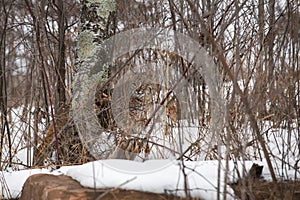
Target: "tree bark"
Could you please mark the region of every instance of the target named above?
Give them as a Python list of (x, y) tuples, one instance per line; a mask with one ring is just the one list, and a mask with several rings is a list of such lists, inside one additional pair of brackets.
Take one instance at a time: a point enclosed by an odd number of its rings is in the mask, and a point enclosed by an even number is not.
[(66, 93), (65, 88), (66, 90), (65, 81), (66, 72), (65, 63), (65, 39), (66, 21), (65, 14), (64, 1), (58, 1), (58, 20), (59, 30), (58, 28), (59, 34), (59, 44), (58, 48), (57, 71), (57, 87), (58, 101), (58, 105), (63, 105), (66, 101)]

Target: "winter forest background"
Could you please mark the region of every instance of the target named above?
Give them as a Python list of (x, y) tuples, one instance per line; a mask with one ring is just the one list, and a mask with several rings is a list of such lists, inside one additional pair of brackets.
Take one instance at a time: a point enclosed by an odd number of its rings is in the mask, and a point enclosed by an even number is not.
[[(280, 178), (297, 179), (297, 172), (294, 177), (290, 177), (284, 172), (291, 169), (298, 170), (300, 147), (300, 112), (299, 108), (300, 76), (299, 56), (300, 44), (300, 3), (296, 0), (246, 0), (242, 1), (228, 0), (104, 0), (62, 1), (0, 0), (0, 135), (0, 170), (40, 167), (50, 165), (74, 165), (105, 157), (95, 157), (81, 141), (70, 111), (72, 96), (73, 77), (85, 63), (86, 54), (89, 50), (80, 34), (90, 30), (93, 34), (90, 41), (97, 46), (111, 36), (133, 28), (154, 27), (177, 31), (186, 35), (198, 42), (212, 57), (222, 77), (222, 94), (225, 100), (225, 123), (219, 136), (211, 135), (210, 128), (214, 126), (211, 122), (211, 109), (210, 95), (206, 83), (200, 74), (189, 81), (192, 86), (199, 111), (199, 116), (193, 117), (198, 121), (196, 138), (189, 144), (184, 153), (177, 159), (194, 160), (266, 160), (273, 180)], [(133, 69), (138, 62), (141, 66), (147, 60), (160, 60), (160, 64), (180, 71), (192, 64), (172, 53), (153, 49), (145, 49), (136, 54), (129, 53), (119, 58), (106, 72), (106, 77), (99, 81), (99, 86), (95, 98), (95, 114), (103, 131), (114, 136), (114, 146), (122, 146), (122, 142), (128, 142), (123, 148), (129, 148), (129, 144), (138, 145), (137, 138), (131, 138), (118, 129), (111, 113), (111, 94), (117, 79), (128, 70)], [(150, 114), (145, 111), (165, 92), (152, 85), (141, 85), (136, 88), (138, 96), (130, 98), (130, 118), (136, 123), (146, 124)], [(170, 95), (163, 107), (164, 127), (161, 131), (168, 142), (172, 145), (172, 137), (176, 130), (178, 106), (175, 95)], [(166, 144), (152, 141), (152, 144), (137, 148), (145, 154), (157, 145), (156, 152)], [(143, 156), (132, 157), (125, 155), (124, 159), (145, 159)], [(279, 177), (275, 176), (277, 168), (282, 169)], [(26, 156), (26, 162), (17, 156), (21, 154)], [(99, 8), (107, 12), (96, 12)], [(165, 154), (160, 154), (159, 158), (165, 158)]]

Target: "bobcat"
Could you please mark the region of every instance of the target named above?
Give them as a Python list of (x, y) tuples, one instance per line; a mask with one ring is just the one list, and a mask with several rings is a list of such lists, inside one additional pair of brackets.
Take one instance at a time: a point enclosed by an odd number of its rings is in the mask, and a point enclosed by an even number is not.
[[(159, 93), (161, 93), (161, 86), (158, 84), (148, 84), (150, 83), (139, 86), (136, 90), (136, 93), (130, 98), (129, 107), (129, 114), (134, 126), (139, 126), (144, 128), (151, 115), (154, 111), (153, 106), (161, 103), (160, 96), (165, 97)], [(117, 138), (116, 142), (116, 147), (108, 158), (113, 159), (123, 159), (134, 160), (138, 154), (144, 151), (145, 155), (149, 154), (150, 150), (149, 145), (146, 138), (133, 137), (125, 133), (121, 134), (121, 136)], [(166, 100), (163, 107), (160, 109), (165, 109), (165, 115), (170, 122), (172, 126), (176, 124), (178, 119), (178, 102), (175, 95), (170, 96)], [(167, 136), (169, 133), (168, 129), (165, 128), (164, 132)], [(165, 125), (170, 127), (170, 124)]]

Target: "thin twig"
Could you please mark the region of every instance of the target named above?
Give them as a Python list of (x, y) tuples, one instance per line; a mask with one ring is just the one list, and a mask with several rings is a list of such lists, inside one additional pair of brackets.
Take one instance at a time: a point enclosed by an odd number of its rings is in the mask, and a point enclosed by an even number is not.
[(254, 116), (250, 107), (250, 105), (247, 98), (248, 96), (243, 92), (238, 84), (235, 80), (235, 78), (231, 70), (228, 65), (225, 57), (223, 53), (220, 49), (212, 35), (210, 34), (205, 25), (200, 15), (196, 9), (192, 1), (191, 0), (187, 0), (189, 5), (196, 15), (201, 25), (202, 30), (207, 37), (209, 38), (214, 50), (215, 50), (216, 54), (216, 55), (220, 61), (224, 69), (230, 78), (233, 82), (234, 86), (242, 101), (245, 107), (245, 109), (249, 117), (249, 120), (252, 128), (256, 135), (261, 146), (270, 171), (271, 176), (273, 181), (275, 182), (277, 181), (275, 173), (272, 164), (268, 151), (266, 147), (264, 139), (261, 134), (258, 126)]

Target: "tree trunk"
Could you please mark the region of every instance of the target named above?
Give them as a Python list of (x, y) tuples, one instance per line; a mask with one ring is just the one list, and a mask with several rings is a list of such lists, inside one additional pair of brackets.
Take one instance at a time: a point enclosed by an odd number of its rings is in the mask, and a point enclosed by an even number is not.
[[(84, 71), (90, 66), (94, 66), (98, 61), (98, 56), (94, 55), (96, 51), (98, 46), (102, 44), (103, 41), (113, 35), (115, 31), (115, 16), (116, 4), (115, 0), (104, 0), (92, 1), (80, 0), (81, 5), (80, 28), (77, 45), (77, 59), (75, 67), (75, 73), (78, 72), (78, 74), (91, 73)], [(111, 94), (109, 85), (104, 87), (104, 83), (106, 83), (109, 77), (110, 70), (109, 66), (105, 66), (101, 69), (97, 69), (97, 73), (101, 73), (101, 80), (97, 80), (98, 82), (98, 87), (97, 89), (94, 103), (96, 104), (98, 108), (105, 111), (100, 113), (97, 117), (99, 122), (103, 129), (105, 129), (109, 127), (111, 119), (109, 103), (102, 98), (105, 98)], [(83, 84), (81, 87), (85, 87)], [(81, 137), (85, 139), (85, 136)], [(83, 135), (86, 133), (81, 133)], [(103, 96), (103, 92), (105, 95)]]
[(58, 1), (58, 21), (59, 29), (58, 27), (59, 35), (59, 45), (58, 50), (57, 69), (57, 75), (58, 73), (57, 79), (57, 83), (58, 105), (64, 104), (66, 101), (66, 94), (65, 87), (66, 89), (65, 82), (66, 71), (65, 64), (65, 38), (66, 22), (64, 5), (64, 1)]
[[(8, 164), (11, 165), (12, 161), (12, 147), (11, 136), (8, 119), (8, 115), (7, 96), (7, 82), (6, 78), (7, 74), (6, 67), (7, 62), (6, 59), (6, 41), (8, 22), (9, 15), (11, 5), (7, 5), (3, 4), (3, 10), (0, 11), (4, 13), (2, 17), (3, 17), (3, 25), (0, 30), (0, 111), (2, 115), (1, 118), (1, 122), (2, 126), (1, 130), (0, 153), (0, 161), (2, 161), (2, 154), (4, 139), (5, 134), (7, 135), (8, 147)], [(0, 169), (4, 166), (0, 165)]]

